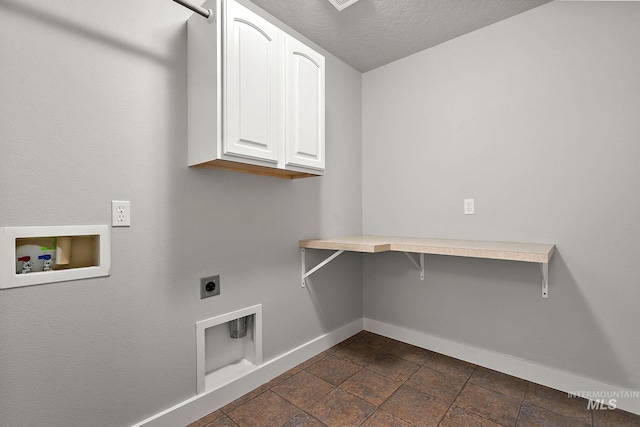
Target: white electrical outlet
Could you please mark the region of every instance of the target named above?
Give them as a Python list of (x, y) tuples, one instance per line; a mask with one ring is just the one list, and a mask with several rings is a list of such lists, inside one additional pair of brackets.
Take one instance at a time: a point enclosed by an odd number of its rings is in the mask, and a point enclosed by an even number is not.
[(464, 199), (464, 214), (467, 215), (475, 215), (474, 199)]
[(130, 201), (112, 201), (112, 227), (127, 227), (131, 225), (130, 210)]

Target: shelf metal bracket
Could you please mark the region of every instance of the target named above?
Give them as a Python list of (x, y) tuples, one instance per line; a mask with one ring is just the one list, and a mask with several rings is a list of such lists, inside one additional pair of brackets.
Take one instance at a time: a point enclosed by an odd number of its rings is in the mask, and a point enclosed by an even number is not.
[(408, 258), (420, 272), (420, 280), (424, 280), (425, 275), (424, 274), (424, 253), (417, 254), (419, 255), (419, 264), (408, 252), (404, 252), (404, 253)]
[(548, 298), (548, 285), (549, 287), (548, 278), (548, 263), (540, 263), (540, 265), (542, 272), (542, 298)]
[(306, 283), (305, 279), (312, 274), (327, 264), (340, 255), (345, 251), (343, 250), (338, 250), (316, 266), (310, 270), (306, 272), (305, 248), (301, 248), (301, 262), (302, 284), (302, 288), (306, 287)]

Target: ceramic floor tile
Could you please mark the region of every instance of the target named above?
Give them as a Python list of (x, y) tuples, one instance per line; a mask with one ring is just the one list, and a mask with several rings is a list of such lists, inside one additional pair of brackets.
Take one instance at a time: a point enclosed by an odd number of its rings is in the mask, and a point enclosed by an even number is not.
[(331, 355), (306, 369), (307, 371), (328, 382), (334, 385), (339, 385), (347, 379), (362, 369), (362, 367), (337, 356)]
[(267, 391), (255, 398), (241, 405), (227, 414), (230, 419), (241, 427), (279, 427), (303, 411), (301, 410), (273, 392)]
[(439, 427), (504, 427), (487, 419), (482, 418), (472, 413), (466, 411), (456, 406), (452, 406), (439, 425)]
[(221, 410), (217, 410), (198, 420), (188, 425), (187, 427), (205, 427), (219, 418), (223, 417), (225, 415), (224, 414)]
[(585, 423), (591, 424), (592, 420), (592, 416), (591, 412), (587, 407), (588, 401), (581, 398), (570, 398), (567, 393), (556, 390), (533, 383), (529, 383), (525, 395), (524, 401), (549, 410), (556, 413), (574, 418)]
[(305, 369), (322, 360), (335, 352), (327, 350), (313, 357), (302, 363), (295, 368), (296, 370), (295, 374), (296, 373), (301, 370)]
[[(271, 380), (267, 383), (264, 385), (267, 389), (271, 389), (285, 380), (293, 376), (294, 374), (293, 372), (289, 371), (288, 371), (284, 373)], [(296, 373), (299, 372), (298, 370)]]
[(421, 391), (442, 401), (450, 404), (454, 402), (456, 398), (464, 386), (466, 381), (460, 378), (451, 376), (431, 369), (426, 367), (422, 367), (412, 375), (412, 376), (405, 384), (417, 390)]
[(368, 333), (356, 341), (359, 343), (380, 351), (387, 353), (397, 345), (398, 341), (379, 335), (372, 333)]
[(355, 342), (335, 352), (334, 355), (345, 359), (353, 363), (363, 367), (370, 363), (382, 354), (379, 350), (364, 345), (357, 342)]
[(404, 381), (411, 377), (412, 374), (418, 370), (419, 365), (389, 354), (383, 354), (371, 363), (367, 365), (367, 369), (371, 370), (389, 378), (400, 381)]
[(396, 342), (395, 345), (388, 350), (388, 353), (393, 355), (420, 365), (424, 364), (428, 359), (432, 357), (435, 353), (431, 351), (424, 349), (408, 344), (400, 342)]
[(369, 370), (365, 368), (347, 380), (340, 386), (342, 389), (351, 393), (374, 405), (379, 406), (401, 386), (402, 382), (391, 379)]
[(423, 365), (437, 371), (466, 380), (468, 380), (472, 374), (476, 366), (476, 365), (440, 354), (436, 354)]
[(336, 388), (321, 400), (308, 408), (307, 412), (315, 418), (327, 425), (333, 427), (343, 426), (348, 427), (358, 426), (370, 416), (375, 411), (376, 407), (365, 401), (339, 388)]
[(516, 423), (521, 403), (521, 401), (482, 387), (469, 383), (467, 383), (454, 403), (454, 405), (466, 411), (504, 426), (514, 426)]
[(440, 421), (448, 410), (449, 406), (424, 393), (403, 385), (388, 399), (383, 404), (380, 408), (385, 411), (393, 415), (418, 427), (430, 427), (437, 426)]
[(267, 390), (266, 386), (261, 386), (237, 399), (236, 400), (221, 408), (221, 411), (227, 414), (239, 406), (249, 401), (258, 396)]
[(239, 427), (237, 424), (232, 421), (229, 417), (225, 416), (219, 418), (213, 422), (207, 425), (206, 427)]
[(521, 408), (516, 427), (554, 427), (558, 426), (567, 427), (590, 427), (592, 423), (584, 423), (574, 418), (568, 417), (534, 405), (524, 402)]
[(316, 402), (334, 389), (334, 386), (327, 382), (306, 371), (301, 371), (272, 388), (273, 392), (300, 408), (303, 409)]
[(640, 427), (640, 416), (617, 410), (589, 410), (585, 399), (569, 398), (565, 393), (535, 384), (494, 371), (371, 333), (363, 331), (288, 371), (260, 387), (188, 426), (193, 427), (356, 427), (413, 427), (417, 426), (466, 427), (528, 426), (588, 427), (593, 422), (593, 427)]
[(469, 379), (469, 382), (483, 387), (509, 396), (522, 401), (524, 397), (528, 382), (522, 379), (482, 367), (478, 366)]
[(343, 347), (359, 340), (362, 339), (368, 335), (372, 333), (364, 330), (343, 341), (335, 346), (333, 347), (339, 347), (337, 348)]
[(310, 415), (306, 413), (301, 413), (286, 423), (281, 427), (326, 427), (326, 425)]
[(362, 424), (361, 427), (413, 427), (411, 424), (382, 410), (378, 409), (375, 413)]
[(605, 410), (593, 410), (593, 425), (596, 427), (636, 427), (640, 426), (640, 415), (631, 414), (631, 413), (619, 410)]

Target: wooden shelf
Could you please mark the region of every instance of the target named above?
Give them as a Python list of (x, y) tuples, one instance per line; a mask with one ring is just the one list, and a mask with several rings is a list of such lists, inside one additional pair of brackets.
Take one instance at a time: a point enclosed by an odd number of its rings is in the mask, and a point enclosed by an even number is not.
[(323, 239), (303, 240), (298, 243), (301, 248), (336, 250), (343, 250), (357, 252), (375, 253), (389, 251), (393, 251), (478, 258), (495, 259), (542, 263), (548, 263), (555, 250), (555, 245), (548, 244), (462, 240), (422, 238), (373, 236), (368, 235), (351, 236)]
[[(375, 253), (391, 251), (404, 252), (415, 266), (420, 270), (420, 277), (424, 281), (424, 254), (440, 255), (539, 263), (542, 270), (542, 298), (548, 298), (548, 264), (555, 251), (555, 244), (461, 240), (363, 235), (350, 236), (321, 239), (302, 240), (298, 243), (302, 254), (302, 271), (303, 287), (307, 277), (345, 251), (368, 253)], [(307, 273), (306, 269), (304, 254), (305, 249), (315, 249), (332, 250), (338, 251)], [(414, 260), (410, 253), (419, 254), (419, 261)]]
[(357, 252), (363, 252), (372, 253), (389, 251), (390, 247), (389, 238), (378, 236), (356, 235), (358, 236), (351, 236), (323, 239), (303, 240), (299, 242), (299, 247), (303, 248), (337, 250), (343, 250)]

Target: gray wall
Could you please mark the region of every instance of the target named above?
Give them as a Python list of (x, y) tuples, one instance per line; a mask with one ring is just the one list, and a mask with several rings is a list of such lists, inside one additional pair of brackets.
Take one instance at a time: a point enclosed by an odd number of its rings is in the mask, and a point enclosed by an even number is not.
[[(531, 361), (632, 390), (640, 389), (639, 281), (640, 273), (640, 194), (638, 190), (640, 149), (640, 50), (640, 4), (633, 2), (554, 2), (370, 72), (363, 74), (363, 229), (364, 233), (431, 237), (556, 243), (558, 249), (550, 265), (550, 298), (541, 299), (539, 266), (524, 263), (426, 256), (426, 281), (420, 281), (416, 270), (402, 254), (368, 255), (364, 258), (364, 312), (366, 317)], [(476, 215), (463, 216), (463, 198), (476, 198)]]
[[(301, 289), (298, 239), (361, 232), (361, 74), (327, 54), (327, 176), (296, 181), (188, 168), (186, 157), (186, 20), (190, 12), (170, 1), (139, 0), (41, 2), (1, 0), (0, 15), (0, 226), (109, 224), (111, 200), (131, 200), (132, 227), (112, 230), (112, 273), (110, 277), (0, 291), (0, 426), (105, 426), (130, 425), (195, 395), (195, 322), (262, 302), (265, 361), (362, 317), (361, 257), (350, 255), (335, 261), (320, 286)], [(218, 273), (222, 279), (222, 296), (200, 301), (198, 277)], [(323, 254), (310, 254), (309, 264)]]

